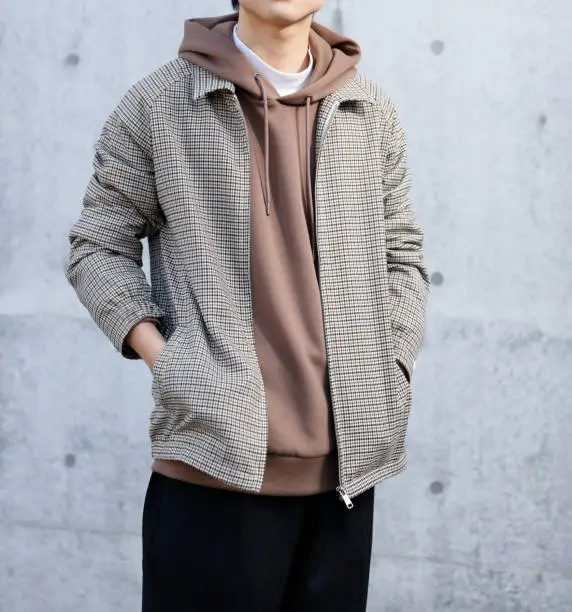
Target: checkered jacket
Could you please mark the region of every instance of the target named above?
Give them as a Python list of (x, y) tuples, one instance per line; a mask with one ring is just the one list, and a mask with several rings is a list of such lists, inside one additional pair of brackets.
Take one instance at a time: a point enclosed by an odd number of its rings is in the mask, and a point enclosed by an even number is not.
[[(154, 401), (150, 429), (153, 457), (183, 461), (229, 484), (251, 492), (261, 490), (267, 451), (267, 416), (264, 386), (255, 349), (250, 271), (250, 156), (246, 125), (232, 84), (182, 59), (176, 59), (135, 85), (106, 121), (96, 148), (94, 168), (80, 215), (70, 232), (71, 246), (67, 277), (96, 323), (127, 359), (138, 357), (123, 341), (131, 328), (144, 319), (156, 319), (168, 343), (154, 364), (152, 390)], [(424, 335), (424, 315), (429, 282), (422, 255), (423, 234), (416, 223), (409, 198), (410, 178), (406, 163), (405, 139), (392, 102), (369, 80), (359, 75), (321, 102), (316, 129), (317, 155), (315, 185), (316, 231), (325, 338), (339, 460), (340, 494), (351, 498), (406, 468), (404, 441), (411, 402), (410, 376)], [(150, 284), (142, 269), (142, 238), (148, 238), (151, 262)]]

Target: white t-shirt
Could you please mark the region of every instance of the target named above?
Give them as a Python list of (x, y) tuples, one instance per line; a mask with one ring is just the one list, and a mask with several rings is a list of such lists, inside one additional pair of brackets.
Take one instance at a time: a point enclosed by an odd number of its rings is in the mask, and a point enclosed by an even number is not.
[(254, 52), (239, 39), (236, 32), (238, 26), (235, 26), (233, 32), (233, 39), (236, 46), (246, 57), (256, 70), (262, 74), (271, 84), (274, 87), (281, 97), (295, 93), (301, 89), (310, 77), (312, 73), (314, 65), (314, 59), (310, 49), (308, 50), (309, 56), (309, 66), (304, 70), (297, 73), (287, 73), (281, 72), (273, 68), (266, 63)]

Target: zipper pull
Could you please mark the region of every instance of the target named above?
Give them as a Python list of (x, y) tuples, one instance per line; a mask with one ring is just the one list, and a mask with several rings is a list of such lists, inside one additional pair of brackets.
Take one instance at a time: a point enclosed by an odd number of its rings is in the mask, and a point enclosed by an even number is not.
[(354, 505), (351, 499), (342, 487), (339, 487), (335, 490), (337, 491), (340, 498), (345, 504), (347, 508), (347, 509), (351, 509), (355, 506)]

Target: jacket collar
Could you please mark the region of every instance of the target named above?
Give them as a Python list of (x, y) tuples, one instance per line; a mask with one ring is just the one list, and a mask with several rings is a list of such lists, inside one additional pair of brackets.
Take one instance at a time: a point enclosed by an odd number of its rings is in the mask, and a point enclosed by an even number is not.
[(230, 81), (220, 78), (209, 71), (190, 62), (192, 78), (191, 91), (191, 99), (195, 101), (213, 92), (223, 90), (227, 90), (234, 93), (236, 89), (234, 84)]

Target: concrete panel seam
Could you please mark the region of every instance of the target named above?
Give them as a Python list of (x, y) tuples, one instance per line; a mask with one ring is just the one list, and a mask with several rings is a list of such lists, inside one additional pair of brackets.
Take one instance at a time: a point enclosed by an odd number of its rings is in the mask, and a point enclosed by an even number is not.
[(139, 532), (124, 530), (107, 530), (82, 527), (77, 527), (54, 524), (49, 524), (36, 521), (17, 521), (9, 523), (11, 526), (24, 528), (27, 529), (53, 531), (58, 531), (78, 533), (93, 535), (141, 537), (141, 533)]
[(452, 566), (470, 569), (480, 569), (497, 573), (504, 573), (512, 571), (523, 571), (535, 573), (541, 572), (544, 574), (572, 580), (572, 569), (569, 571), (563, 571), (552, 568), (538, 567), (534, 567), (519, 565), (512, 565), (504, 567), (480, 562), (474, 563), (470, 563), (442, 558), (435, 556), (413, 555), (376, 554), (373, 556), (376, 558), (392, 560), (390, 559), (419, 562), (425, 562), (447, 566)]

